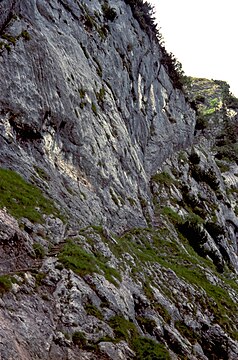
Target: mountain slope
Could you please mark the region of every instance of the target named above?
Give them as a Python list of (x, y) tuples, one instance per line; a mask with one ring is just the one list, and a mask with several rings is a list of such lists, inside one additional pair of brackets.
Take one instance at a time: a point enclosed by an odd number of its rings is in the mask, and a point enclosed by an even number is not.
[(0, 353), (2, 359), (148, 359), (238, 359), (237, 318), (238, 285), (237, 280), (237, 172), (237, 100), (230, 93), (226, 82), (187, 78), (186, 93), (175, 80), (171, 59), (155, 38), (149, 6), (140, 1), (102, 1), (44, 0), (3, 0), (0, 4), (0, 38), (1, 104), (0, 235), (0, 298), (1, 336)]
[[(149, 200), (148, 180), (165, 158), (175, 150), (191, 144), (194, 124), (194, 117), (180, 90), (174, 90), (169, 77), (160, 61), (162, 54), (157, 44), (149, 39), (132, 16), (129, 5), (122, 2), (110, 4), (115, 10), (116, 17), (111, 21), (103, 11), (103, 3), (93, 2), (81, 4), (73, 1), (31, 2), (15, 1), (9, 21), (1, 31), (4, 45), (1, 51), (1, 71), (4, 75), (1, 80), (2, 135), (7, 145), (2, 147), (2, 163), (8, 157), (12, 158), (12, 166), (28, 179), (32, 176), (38, 176), (33, 167), (47, 171), (49, 179), (45, 185), (49, 186), (49, 193), (54, 194), (64, 209), (84, 223), (106, 223), (114, 228), (117, 221), (121, 230), (132, 225), (145, 224), (140, 206), (140, 197)], [(138, 206), (131, 207), (128, 198), (132, 198)], [(20, 167), (17, 168), (19, 152), (22, 154)], [(125, 204), (119, 199), (124, 198)], [(1, 2), (2, 9), (5, 3)]]

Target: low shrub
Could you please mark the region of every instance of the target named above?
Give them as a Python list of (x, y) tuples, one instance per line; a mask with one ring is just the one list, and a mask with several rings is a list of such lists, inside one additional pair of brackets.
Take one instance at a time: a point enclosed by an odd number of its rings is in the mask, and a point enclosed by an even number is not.
[(167, 309), (161, 304), (157, 302), (154, 306), (155, 309), (164, 320), (166, 323), (170, 322), (171, 318), (171, 316)]
[(20, 35), (25, 41), (29, 41), (31, 39), (30, 35), (27, 30), (23, 30)]
[(178, 213), (176, 212), (172, 209), (168, 207), (164, 207), (163, 209), (162, 207), (162, 214), (166, 216), (170, 219), (173, 224), (177, 224), (181, 223), (182, 219), (180, 215), (176, 214)]
[(45, 170), (37, 166), (33, 166), (38, 175), (44, 180), (48, 181), (50, 180), (50, 176), (45, 172)]
[(192, 177), (198, 182), (204, 182), (206, 183), (215, 191), (219, 189), (219, 181), (216, 174), (213, 169), (204, 170), (202, 169), (197, 165), (192, 165), (190, 168)]
[(157, 183), (162, 184), (168, 187), (170, 187), (174, 182), (174, 181), (170, 175), (171, 174), (169, 174), (165, 172), (160, 172), (162, 173), (157, 173), (152, 176), (151, 179), (153, 181)]
[(175, 324), (175, 326), (181, 334), (181, 335), (185, 337), (193, 344), (195, 344), (199, 338), (198, 334), (196, 333), (195, 332), (192, 328), (187, 326), (183, 321), (175, 321), (174, 326)]
[(117, 16), (116, 10), (114, 8), (110, 7), (107, 1), (105, 1), (102, 5), (102, 9), (104, 17), (105, 20), (114, 21)]
[(217, 160), (216, 163), (219, 168), (221, 172), (221, 173), (228, 172), (230, 170), (230, 166), (227, 164)]
[(92, 103), (91, 107), (93, 112), (97, 117), (98, 114), (97, 108), (95, 104), (96, 103)]
[(133, 349), (136, 353), (136, 360), (169, 360), (170, 358), (169, 353), (166, 349), (164, 345), (160, 344), (155, 341), (154, 340), (143, 337), (138, 337), (133, 340), (132, 345), (133, 345)]
[(198, 206), (200, 206), (200, 202), (198, 198), (193, 194), (191, 193), (191, 189), (186, 185), (185, 185), (181, 187), (181, 191), (183, 198), (183, 200), (187, 206), (191, 207), (193, 209)]
[(216, 149), (216, 153), (215, 157), (219, 160), (225, 160), (231, 162), (236, 162), (238, 165), (238, 143), (233, 143), (235, 144), (231, 144), (220, 147)]
[(85, 309), (87, 313), (87, 314), (95, 317), (101, 320), (103, 320), (103, 316), (99, 309), (94, 305), (90, 303), (88, 303), (85, 305)]
[(178, 225), (178, 229), (188, 240), (191, 246), (201, 255), (203, 255), (203, 253), (201, 253), (201, 247), (199, 247), (207, 241), (207, 235), (202, 226), (202, 220), (199, 216), (195, 215), (194, 215), (190, 217), (183, 223), (179, 224)]
[(2, 294), (6, 292), (11, 290), (12, 286), (12, 284), (11, 277), (8, 275), (1, 275), (0, 278), (0, 294)]
[[(121, 316), (115, 316), (109, 320), (109, 325), (113, 328), (115, 336), (115, 341), (125, 340), (132, 348), (135, 351), (137, 360), (153, 360), (166, 359), (164, 360), (170, 359), (169, 355), (167, 351), (164, 346), (154, 341), (154, 340), (139, 336), (138, 331), (133, 323), (127, 320)], [(143, 322), (143, 327), (145, 323), (148, 325), (147, 319), (140, 318), (140, 321)], [(150, 325), (153, 327), (156, 325), (150, 321)]]
[(194, 152), (190, 154), (189, 157), (189, 161), (193, 164), (199, 164), (200, 162), (200, 158), (198, 154)]
[(113, 328), (116, 341), (124, 340), (130, 343), (133, 338), (137, 336), (138, 332), (135, 325), (134, 324), (128, 320), (127, 320), (122, 316), (116, 315), (109, 320), (109, 325)]
[(40, 258), (40, 259), (44, 258), (45, 254), (45, 250), (43, 246), (42, 245), (38, 243), (34, 243), (33, 245), (34, 253), (35, 251), (35, 256), (36, 258)]
[(78, 90), (80, 98), (83, 99), (85, 98), (86, 94), (86, 90), (83, 88), (79, 88)]
[(145, 333), (146, 332), (150, 334), (153, 334), (154, 329), (156, 328), (156, 324), (155, 320), (147, 318), (143, 316), (137, 316), (136, 319), (138, 322), (138, 323)]
[(88, 13), (86, 13), (84, 17), (84, 23), (86, 27), (90, 30), (92, 30), (95, 25), (95, 28), (97, 24), (96, 23), (94, 16), (93, 16)]
[(103, 102), (104, 101), (106, 92), (104, 87), (103, 87), (99, 90), (100, 91), (96, 93), (96, 97), (98, 102), (98, 104), (102, 106)]
[(218, 238), (220, 236), (225, 235), (225, 231), (223, 227), (220, 225), (214, 222), (206, 222), (205, 227), (206, 229), (209, 233), (214, 239)]
[(17, 38), (8, 34), (3, 34), (2, 33), (1, 38), (8, 41), (8, 43), (10, 43), (14, 45), (15, 46), (17, 39)]
[(203, 130), (207, 128), (208, 126), (208, 121), (206, 117), (204, 116), (206, 115), (203, 115), (199, 114), (196, 119), (195, 129), (198, 130)]
[(77, 331), (72, 334), (72, 340), (74, 344), (81, 348), (85, 347), (87, 343), (86, 338), (84, 334), (84, 333)]
[(35, 283), (36, 287), (41, 286), (43, 281), (46, 277), (46, 274), (41, 272), (38, 272), (34, 274), (35, 278), (36, 283), (35, 281)]

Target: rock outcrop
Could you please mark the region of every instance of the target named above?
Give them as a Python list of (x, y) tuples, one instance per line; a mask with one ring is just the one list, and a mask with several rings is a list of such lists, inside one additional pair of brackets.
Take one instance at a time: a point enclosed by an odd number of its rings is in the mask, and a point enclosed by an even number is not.
[[(106, 224), (113, 228), (122, 230), (128, 227), (146, 225), (140, 204), (140, 197), (149, 200), (148, 182), (150, 177), (168, 156), (174, 152), (192, 144), (195, 120), (193, 112), (187, 103), (181, 90), (174, 89), (170, 79), (160, 61), (162, 56), (159, 46), (142, 31), (138, 23), (133, 17), (129, 6), (122, 2), (109, 2), (117, 15), (113, 21), (107, 19), (102, 9), (102, 3), (95, 1), (82, 4), (72, 1), (14, 1), (10, 8), (9, 1), (3, 1), (0, 6), (5, 10), (8, 21), (0, 32), (4, 35), (1, 53), (1, 132), (2, 136), (1, 157), (2, 164), (11, 162), (12, 168), (24, 175), (27, 179), (39, 175), (35, 169), (39, 168), (47, 172), (47, 178), (41, 187), (49, 187), (48, 192), (56, 198), (67, 213), (84, 223)], [(137, 206), (132, 207), (128, 198), (132, 198)]]
[(143, 12), (135, 15), (135, 1), (104, 1), (94, 0), (82, 2), (71, 0), (2, 0), (0, 4), (0, 190), (0, 312), (1, 324), (0, 359), (123, 359), (225, 359), (234, 360), (238, 358), (237, 320), (238, 280), (237, 236), (238, 232), (237, 183), (238, 164), (237, 151), (237, 100), (230, 93), (226, 82), (187, 78), (187, 89), (177, 88), (170, 69), (166, 64), (164, 50), (154, 36), (144, 30)]

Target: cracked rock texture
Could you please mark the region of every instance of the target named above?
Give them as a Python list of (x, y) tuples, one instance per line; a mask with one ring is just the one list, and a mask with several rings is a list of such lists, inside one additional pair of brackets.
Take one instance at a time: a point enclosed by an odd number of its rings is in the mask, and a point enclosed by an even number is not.
[[(185, 359), (194, 360), (236, 360), (238, 356), (237, 302), (238, 298), (238, 218), (237, 194), (238, 182), (238, 132), (237, 117), (238, 101), (230, 94), (228, 85), (224, 82), (190, 78), (186, 90), (177, 89), (163, 61), (163, 51), (158, 43), (142, 29), (142, 23), (134, 18), (129, 0), (92, 1), (60, 0), (1, 0), (0, 5), (0, 277), (0, 359), (125, 360)], [(42, 190), (43, 200), (30, 195), (35, 187), (24, 186), (25, 182)], [(32, 215), (24, 211), (35, 203)], [(14, 194), (17, 180), (21, 185)], [(14, 177), (18, 172), (24, 180)]]
[[(58, 200), (66, 212), (82, 223), (103, 223), (120, 230), (133, 226), (146, 225), (140, 203), (141, 198), (149, 200), (148, 180), (167, 157), (177, 150), (191, 145), (195, 121), (193, 112), (186, 102), (182, 92), (173, 88), (171, 81), (160, 61), (162, 55), (159, 46), (149, 39), (132, 16), (130, 7), (122, 1), (110, 2), (117, 14), (115, 21), (106, 21), (103, 16), (102, 3), (95, 1), (81, 3), (74, 1), (56, 1), (2, 1), (0, 5), (5, 18), (9, 21), (2, 26), (1, 33), (6, 33), (16, 38), (25, 30), (29, 35), (29, 40), (22, 38), (16, 39), (15, 46), (9, 45), (11, 50), (2, 48), (0, 62), (1, 80), (1, 164), (6, 163), (29, 179), (35, 175), (34, 170), (39, 167), (47, 172), (48, 176), (40, 185)], [(96, 24), (90, 26), (87, 21), (88, 17)], [(99, 31), (105, 27), (105, 38)], [(135, 202), (135, 207), (130, 206), (130, 198)]]

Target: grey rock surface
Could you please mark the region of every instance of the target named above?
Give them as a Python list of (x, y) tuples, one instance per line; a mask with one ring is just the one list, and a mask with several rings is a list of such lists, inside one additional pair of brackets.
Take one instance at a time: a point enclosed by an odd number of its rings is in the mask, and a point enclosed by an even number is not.
[[(101, 3), (96, 1), (80, 4), (73, 1), (30, 1), (12, 1), (12, 8), (7, 0), (0, 3), (6, 14), (16, 14), (1, 31), (15, 37), (25, 31), (29, 34), (29, 40), (20, 37), (10, 51), (2, 48), (0, 60), (1, 84), (1, 163), (9, 165), (29, 179), (47, 173), (35, 182), (57, 200), (71, 220), (77, 219), (84, 223), (104, 223), (115, 229), (123, 230), (131, 226), (145, 226), (144, 215), (140, 205), (140, 199), (149, 200), (148, 182), (151, 174), (155, 173), (164, 160), (176, 150), (192, 145), (195, 120), (193, 112), (185, 100), (183, 93), (179, 90), (174, 89), (170, 79), (160, 62), (161, 52), (157, 44), (149, 39), (132, 16), (129, 6), (122, 1), (109, 3), (117, 11), (117, 18), (113, 21), (104, 21), (102, 12)], [(89, 29), (86, 22), (87, 17), (91, 17), (95, 24)], [(102, 38), (99, 28), (106, 27), (106, 36)], [(137, 205), (131, 206), (130, 198)]]
[[(238, 136), (237, 107), (229, 107), (221, 84), (199, 80), (189, 95), (175, 87), (171, 75), (163, 63), (163, 49), (143, 29), (132, 13), (129, 0), (92, 1), (60, 0), (1, 0), (0, 5), (0, 323), (0, 359), (6, 359), (112, 360), (147, 359), (148, 353), (163, 359), (214, 360), (223, 359), (234, 360), (238, 358), (237, 321), (238, 285), (238, 246), (237, 167), (236, 148)], [(1, 182), (2, 168), (10, 169), (22, 175), (27, 182), (36, 185), (46, 197), (53, 201), (58, 210), (55, 214), (44, 213), (40, 222), (21, 216), (14, 218), (10, 205), (3, 209), (2, 200), (6, 190)], [(213, 88), (203, 102), (210, 112), (205, 128), (198, 128), (200, 112), (192, 110), (191, 100), (198, 103), (205, 90)], [(218, 106), (211, 111), (210, 100), (218, 97)]]

